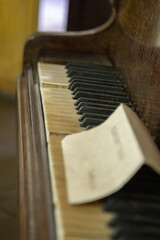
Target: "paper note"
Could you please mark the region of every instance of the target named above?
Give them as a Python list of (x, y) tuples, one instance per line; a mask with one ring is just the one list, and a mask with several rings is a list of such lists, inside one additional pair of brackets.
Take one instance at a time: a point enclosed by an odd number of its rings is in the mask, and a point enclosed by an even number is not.
[(102, 124), (90, 130), (66, 136), (62, 142), (62, 146), (68, 194), (68, 201), (72, 204), (78, 204), (93, 201), (107, 196), (121, 189), (133, 176), (141, 167), (143, 164), (147, 164), (153, 168), (160, 174), (160, 155), (147, 129), (135, 113), (129, 108), (122, 103), (111, 116)]

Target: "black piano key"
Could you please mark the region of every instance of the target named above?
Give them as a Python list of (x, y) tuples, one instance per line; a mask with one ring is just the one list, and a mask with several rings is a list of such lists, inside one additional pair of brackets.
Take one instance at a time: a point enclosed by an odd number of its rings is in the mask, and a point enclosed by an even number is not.
[(107, 94), (98, 94), (87, 92), (82, 91), (78, 91), (75, 95), (74, 97), (73, 95), (73, 99), (77, 99), (77, 100), (81, 97), (86, 98), (90, 98), (99, 100), (103, 100), (115, 102), (120, 103), (130, 103), (129, 98), (127, 97), (123, 97), (115, 96)]
[(66, 69), (69, 69), (70, 67), (74, 67), (86, 69), (92, 68), (91, 69), (95, 68), (93, 69), (99, 69), (104, 70), (108, 69), (110, 71), (116, 72), (115, 71), (113, 67), (113, 66), (102, 65), (94, 64), (84, 63), (86, 64), (78, 63), (67, 63), (66, 65)]
[(88, 113), (95, 113), (104, 115), (108, 115), (108, 116), (114, 112), (112, 110), (100, 108), (87, 106), (84, 106), (80, 108), (77, 113), (79, 114)]
[(81, 120), (81, 122), (86, 118), (92, 118), (93, 120), (93, 118), (102, 120), (102, 121), (106, 120), (109, 116), (110, 115), (104, 115), (93, 113), (83, 113), (79, 119), (80, 122)]
[[(77, 106), (82, 102), (84, 102), (96, 104), (103, 104), (108, 105), (108, 104), (112, 106), (118, 107), (119, 106), (121, 102), (116, 101), (118, 102), (116, 102), (108, 100), (106, 100), (91, 98), (79, 97), (75, 103), (75, 106)], [(129, 103), (129, 106), (131, 106), (131, 103)]]
[(90, 68), (101, 69), (105, 69), (109, 68), (107, 69), (112, 69), (114, 72), (115, 70), (112, 64), (111, 63), (106, 65), (105, 63), (105, 65), (101, 64), (83, 63), (85, 62), (74, 62), (76, 61), (68, 63), (65, 65), (66, 69), (69, 69), (71, 67), (79, 67), (84, 69), (85, 68)]
[(102, 74), (100, 73), (104, 74), (108, 73), (112, 73), (116, 74), (115, 73), (113, 70), (112, 68), (112, 70), (108, 68), (101, 69), (97, 68), (92, 68), (94, 67), (90, 68), (92, 67), (88, 68), (90, 67), (87, 68), (77, 67), (69, 67), (67, 70), (68, 75), (69, 73), (74, 71), (77, 72), (77, 71), (80, 72), (95, 73), (97, 73)]
[(97, 84), (81, 83), (72, 83), (74, 84), (70, 84), (69, 87), (70, 90), (73, 91), (77, 88), (93, 89), (106, 91), (109, 92), (114, 92), (126, 94), (123, 88), (113, 87), (102, 85), (101, 86)]
[(81, 77), (72, 77), (68, 80), (70, 84), (71, 84), (75, 82), (82, 83), (80, 82), (90, 83), (102, 85), (113, 86), (119, 87), (123, 87), (123, 86), (119, 80), (118, 78), (117, 80), (111, 79), (102, 79), (98, 78), (98, 79), (93, 78)]
[(105, 104), (92, 103), (88, 102), (80, 102), (76, 108), (76, 110), (80, 110), (81, 107), (93, 107), (103, 109), (108, 109), (112, 111), (113, 112), (117, 107), (118, 106), (114, 106), (107, 104), (109, 105)]
[(86, 127), (90, 125), (97, 126), (102, 123), (104, 122), (104, 120), (93, 118), (85, 118), (80, 125), (82, 127)]
[(91, 93), (107, 95), (107, 94), (110, 95), (122, 97), (127, 98), (127, 95), (124, 93), (109, 91), (103, 90), (105, 91), (101, 90), (95, 89), (81, 88), (79, 87), (75, 89), (74, 90), (72, 93), (73, 95), (77, 95), (75, 94), (80, 91), (83, 92), (87, 92)]
[(70, 71), (70, 73), (66, 75), (68, 75), (68, 77), (84, 77), (88, 78), (103, 79), (109, 79), (116, 80), (117, 78), (117, 76), (113, 73), (108, 73), (104, 74), (100, 73), (86, 72), (88, 71), (84, 72), (84, 71), (82, 72), (78, 71), (80, 72), (76, 71)]

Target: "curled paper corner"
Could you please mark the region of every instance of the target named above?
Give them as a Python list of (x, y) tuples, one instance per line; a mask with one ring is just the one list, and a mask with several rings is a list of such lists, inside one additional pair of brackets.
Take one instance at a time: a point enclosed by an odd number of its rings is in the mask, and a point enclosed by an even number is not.
[(134, 175), (141, 167), (144, 163), (156, 169), (160, 174), (160, 154), (145, 126), (134, 112), (122, 103), (109, 118), (103, 123), (97, 127), (88, 131), (85, 131), (66, 136), (62, 142), (62, 149), (63, 153), (66, 177), (68, 199), (70, 204), (77, 204), (91, 202), (107, 196), (121, 189)]

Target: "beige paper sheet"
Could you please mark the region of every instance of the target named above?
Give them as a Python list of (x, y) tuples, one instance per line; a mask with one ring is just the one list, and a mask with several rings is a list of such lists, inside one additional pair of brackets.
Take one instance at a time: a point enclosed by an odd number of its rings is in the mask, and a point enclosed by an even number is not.
[(117, 191), (125, 185), (140, 168), (143, 164), (147, 164), (160, 173), (160, 155), (148, 131), (136, 114), (129, 108), (122, 103), (113, 114), (101, 125), (90, 130), (66, 136), (62, 141), (62, 145), (68, 194), (68, 201), (72, 204), (77, 204), (84, 203), (100, 199)]

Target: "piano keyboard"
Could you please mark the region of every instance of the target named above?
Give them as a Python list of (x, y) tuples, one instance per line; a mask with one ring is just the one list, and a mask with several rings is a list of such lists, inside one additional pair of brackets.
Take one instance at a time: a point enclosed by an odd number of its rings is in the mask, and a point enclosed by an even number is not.
[(117, 107), (122, 102), (134, 109), (134, 108), (127, 95), (123, 86), (116, 75), (112, 66), (101, 66), (85, 64), (68, 63), (67, 65), (49, 64), (40, 62), (38, 65), (40, 89), (41, 93), (48, 147), (50, 167), (50, 174), (52, 182), (53, 202), (55, 212), (57, 231), (57, 239), (83, 240), (88, 239), (99, 239), (140, 240), (150, 240), (159, 239), (160, 233), (159, 229), (160, 225), (159, 210), (158, 201), (160, 200), (159, 187), (159, 177), (147, 167), (142, 168), (137, 174), (122, 190), (103, 201), (77, 206), (72, 206), (67, 203), (67, 197), (61, 145), (61, 140), (68, 134), (78, 132), (95, 127), (104, 121)]

